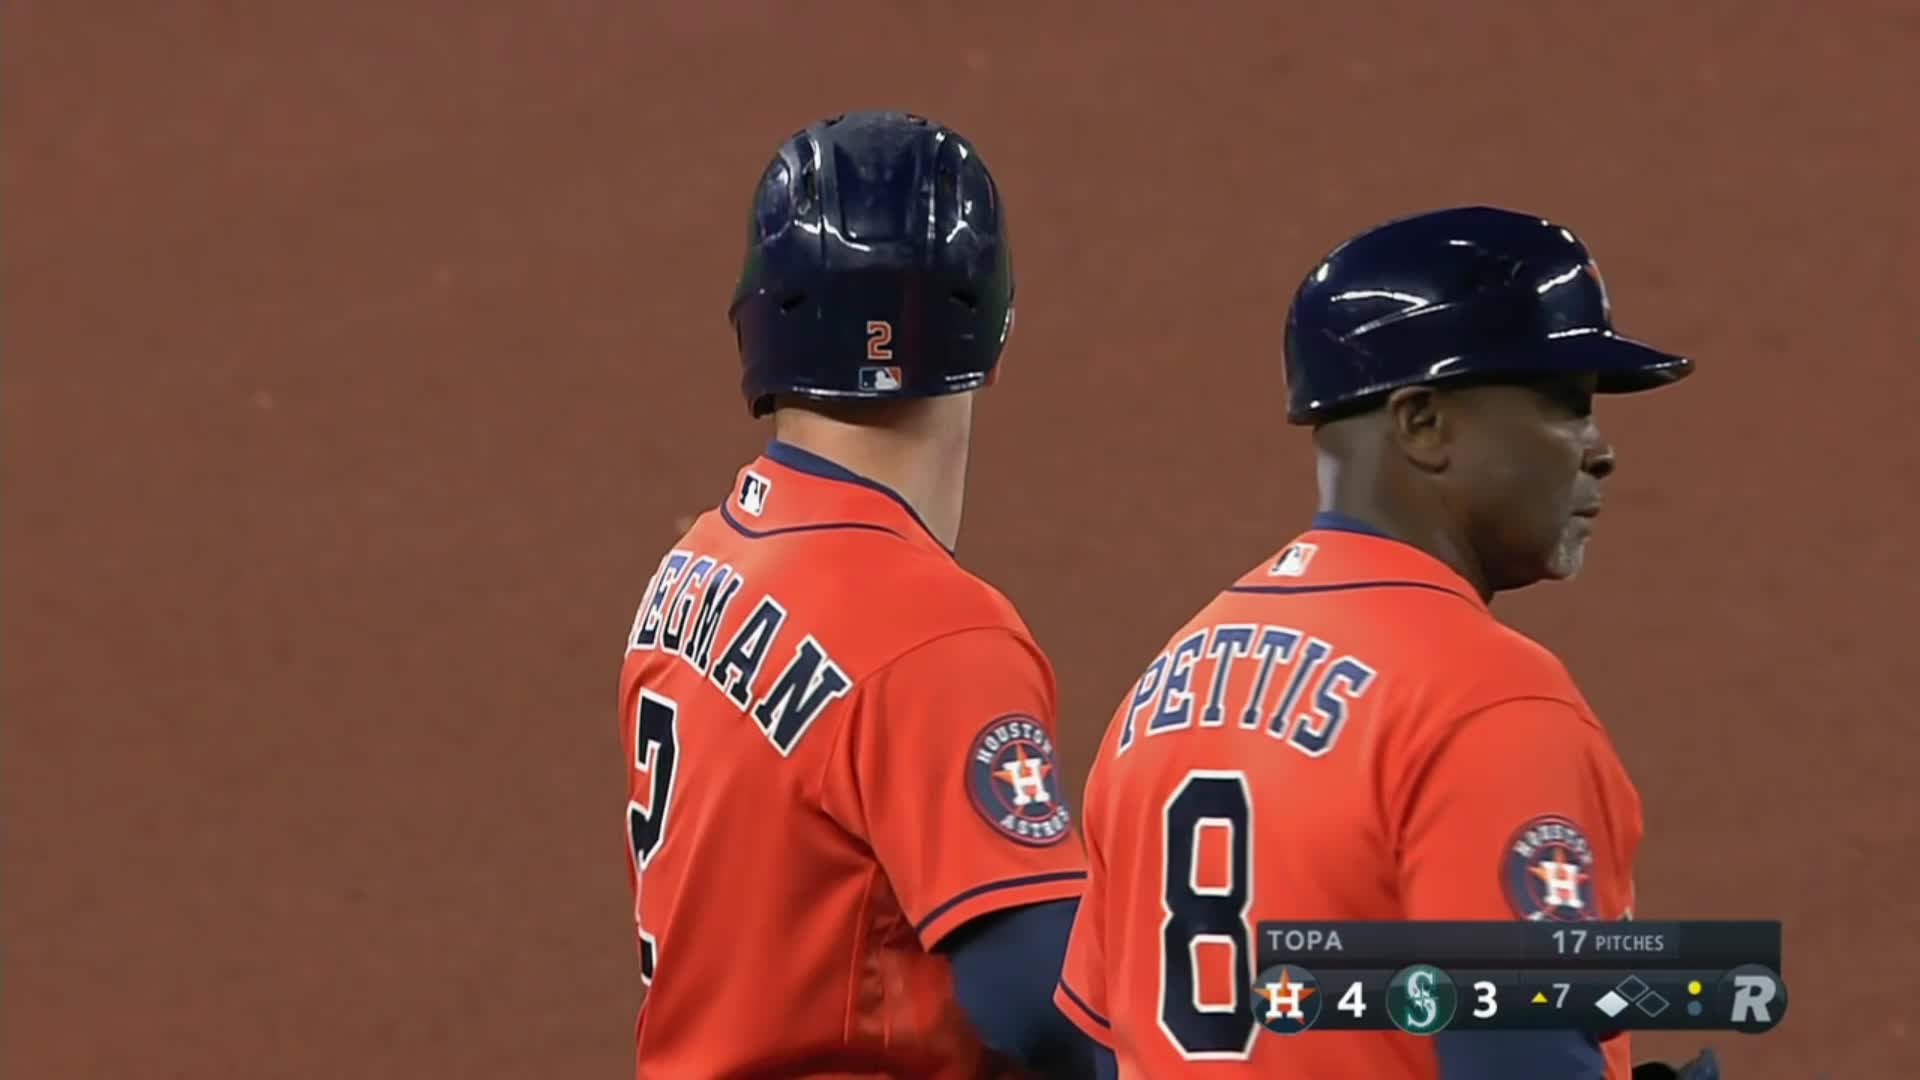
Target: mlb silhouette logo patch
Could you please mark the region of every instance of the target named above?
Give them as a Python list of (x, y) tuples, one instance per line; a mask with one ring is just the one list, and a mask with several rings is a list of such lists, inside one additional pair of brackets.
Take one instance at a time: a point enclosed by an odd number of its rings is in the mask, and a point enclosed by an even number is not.
[(991, 827), (1016, 842), (1037, 847), (1050, 846), (1064, 840), (1069, 834), (1071, 815), (1061, 796), (1059, 773), (1052, 740), (1040, 722), (1029, 716), (1011, 713), (988, 724), (973, 740), (966, 763), (966, 786), (973, 805)]
[(1317, 545), (1309, 543), (1296, 543), (1284, 550), (1269, 571), (1270, 576), (1298, 577), (1303, 575), (1317, 551)]
[(1541, 815), (1527, 821), (1514, 833), (1502, 857), (1501, 874), (1503, 890), (1515, 913), (1526, 920), (1564, 922), (1597, 920), (1602, 917), (1595, 907), (1593, 883), (1594, 856), (1588, 839), (1579, 825), (1563, 815)]
[(891, 391), (900, 389), (902, 385), (902, 369), (897, 366), (867, 366), (859, 369), (858, 378), (859, 390), (867, 392)]
[(763, 514), (770, 489), (770, 481), (755, 472), (747, 471), (743, 478), (737, 501), (742, 510), (748, 514), (757, 517)]

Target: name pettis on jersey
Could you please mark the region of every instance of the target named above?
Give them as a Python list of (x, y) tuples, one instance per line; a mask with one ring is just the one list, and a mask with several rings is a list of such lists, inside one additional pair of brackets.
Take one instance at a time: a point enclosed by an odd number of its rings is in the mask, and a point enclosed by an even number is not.
[[(1193, 727), (1222, 727), (1231, 719), (1240, 730), (1262, 731), (1308, 757), (1321, 757), (1333, 748), (1353, 706), (1375, 681), (1376, 671), (1358, 658), (1341, 652), (1335, 645), (1292, 628), (1277, 625), (1229, 624), (1198, 629), (1155, 658), (1135, 686), (1118, 741), (1116, 755), (1128, 751), (1140, 730), (1148, 738)], [(1251, 685), (1230, 713), (1225, 699), (1229, 684), (1236, 673), (1251, 673)], [(1196, 666), (1205, 659), (1214, 663), (1212, 676), (1203, 692), (1191, 686)], [(1268, 702), (1277, 693), (1279, 703), (1269, 710)]]
[(716, 635), (727, 611), (741, 593), (745, 578), (730, 566), (706, 555), (676, 548), (663, 559), (636, 614), (628, 642), (628, 652), (652, 650), (669, 653), (702, 674), (744, 714), (750, 714), (777, 750), (786, 757), (827, 705), (851, 690), (852, 680), (810, 633), (802, 636), (783, 666), (756, 697), (754, 686), (787, 619), (787, 611), (771, 594), (762, 594), (751, 611), (716, 653)]

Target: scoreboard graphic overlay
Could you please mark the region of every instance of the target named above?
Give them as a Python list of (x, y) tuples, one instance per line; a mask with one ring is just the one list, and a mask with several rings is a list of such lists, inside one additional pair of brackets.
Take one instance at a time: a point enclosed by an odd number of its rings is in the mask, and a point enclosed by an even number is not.
[(1786, 1012), (1787, 992), (1781, 969), (1781, 922), (1264, 922), (1257, 923), (1255, 980), (1250, 998), (1255, 1015), (1271, 1033), (1291, 1035), (1311, 1030), (1401, 1030), (1424, 1036), (1447, 1030), (1579, 1029), (1598, 1034), (1627, 1030), (1724, 1030), (1757, 1034), (1777, 1026)]

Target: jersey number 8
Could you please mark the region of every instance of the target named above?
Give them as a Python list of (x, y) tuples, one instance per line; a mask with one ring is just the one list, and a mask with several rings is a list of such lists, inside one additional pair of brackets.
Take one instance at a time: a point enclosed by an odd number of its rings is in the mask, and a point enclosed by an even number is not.
[[(1167, 803), (1163, 823), (1163, 908), (1159, 1026), (1187, 1060), (1245, 1060), (1250, 1054), (1258, 1028), (1248, 996), (1254, 956), (1247, 917), (1251, 906), (1252, 805), (1246, 775), (1240, 771), (1190, 770)], [(1210, 997), (1202, 998), (1200, 957), (1204, 951), (1223, 952), (1231, 983), (1223, 1000), (1218, 986)], [(1209, 970), (1217, 973), (1222, 965), (1211, 964)]]
[[(627, 811), (627, 825), (634, 863), (636, 896), (642, 872), (664, 843), (679, 748), (676, 729), (677, 707), (675, 701), (641, 688), (636, 709), (634, 769), (650, 778), (646, 804), (630, 800)], [(642, 982), (651, 983), (657, 964), (657, 940), (643, 928), (637, 928)]]

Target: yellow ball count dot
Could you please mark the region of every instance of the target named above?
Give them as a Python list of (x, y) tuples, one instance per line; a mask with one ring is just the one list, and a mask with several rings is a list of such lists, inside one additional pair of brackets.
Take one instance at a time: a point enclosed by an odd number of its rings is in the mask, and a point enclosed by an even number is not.
[(1687, 989), (1689, 994), (1694, 995), (1699, 995), (1702, 991), (1702, 985), (1700, 981), (1696, 980), (1691, 980), (1688, 984)]

